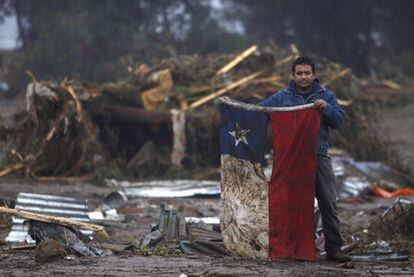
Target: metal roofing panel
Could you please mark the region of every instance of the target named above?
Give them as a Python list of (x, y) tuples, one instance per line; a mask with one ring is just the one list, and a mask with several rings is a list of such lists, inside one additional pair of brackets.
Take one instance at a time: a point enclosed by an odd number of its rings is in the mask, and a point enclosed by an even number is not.
[[(90, 222), (90, 219), (88, 215), (88, 205), (86, 200), (81, 200), (69, 197), (64, 197), (53, 195), (26, 193), (19, 193), (16, 200), (15, 208), (19, 210), (33, 212), (40, 214), (64, 217), (83, 222)], [(11, 231), (6, 238), (6, 242), (20, 242), (35, 243), (28, 235), (28, 231), (24, 224), (25, 219), (16, 217), (12, 217), (12, 226)], [(86, 235), (92, 237), (92, 231), (88, 230), (79, 230)]]

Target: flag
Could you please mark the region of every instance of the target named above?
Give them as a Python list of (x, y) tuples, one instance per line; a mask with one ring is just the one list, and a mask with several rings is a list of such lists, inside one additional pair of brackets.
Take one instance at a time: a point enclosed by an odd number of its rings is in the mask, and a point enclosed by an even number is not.
[[(307, 109), (298, 111), (265, 113), (238, 109), (222, 104), (221, 108), (221, 210), (220, 219), (224, 243), (229, 251), (240, 256), (282, 259), (315, 260), (316, 256), (315, 251), (313, 228), (314, 201), (316, 177), (317, 143), (320, 120), (319, 112), (314, 109)], [(272, 127), (274, 153), (272, 174), (269, 182), (261, 169), (264, 162), (266, 132), (269, 119)]]

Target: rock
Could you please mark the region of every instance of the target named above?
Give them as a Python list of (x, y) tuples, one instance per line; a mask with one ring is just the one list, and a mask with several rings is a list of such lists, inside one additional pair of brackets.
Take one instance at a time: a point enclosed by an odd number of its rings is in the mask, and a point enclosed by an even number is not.
[(43, 263), (55, 261), (64, 258), (67, 254), (64, 248), (61, 244), (55, 240), (51, 239), (47, 239), (42, 241), (37, 245), (34, 253), (35, 261), (39, 263)]

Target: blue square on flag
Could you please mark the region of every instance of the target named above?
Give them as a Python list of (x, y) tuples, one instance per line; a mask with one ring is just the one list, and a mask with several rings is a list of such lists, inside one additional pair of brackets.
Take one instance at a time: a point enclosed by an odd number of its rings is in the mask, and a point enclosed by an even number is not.
[(223, 104), (220, 106), (221, 114), (221, 126), (220, 130), (221, 144), (221, 154), (228, 154), (237, 158), (263, 164), (264, 160), (266, 134), (268, 121), (269, 121), (267, 113), (261, 112), (250, 111), (233, 108), (227, 105)]

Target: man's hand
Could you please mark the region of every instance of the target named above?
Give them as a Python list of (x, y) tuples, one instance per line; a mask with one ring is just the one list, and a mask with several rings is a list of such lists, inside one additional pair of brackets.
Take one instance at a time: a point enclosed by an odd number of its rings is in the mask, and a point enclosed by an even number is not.
[(322, 111), (327, 105), (327, 104), (324, 100), (320, 99), (314, 101), (315, 108), (319, 110), (320, 111)]

